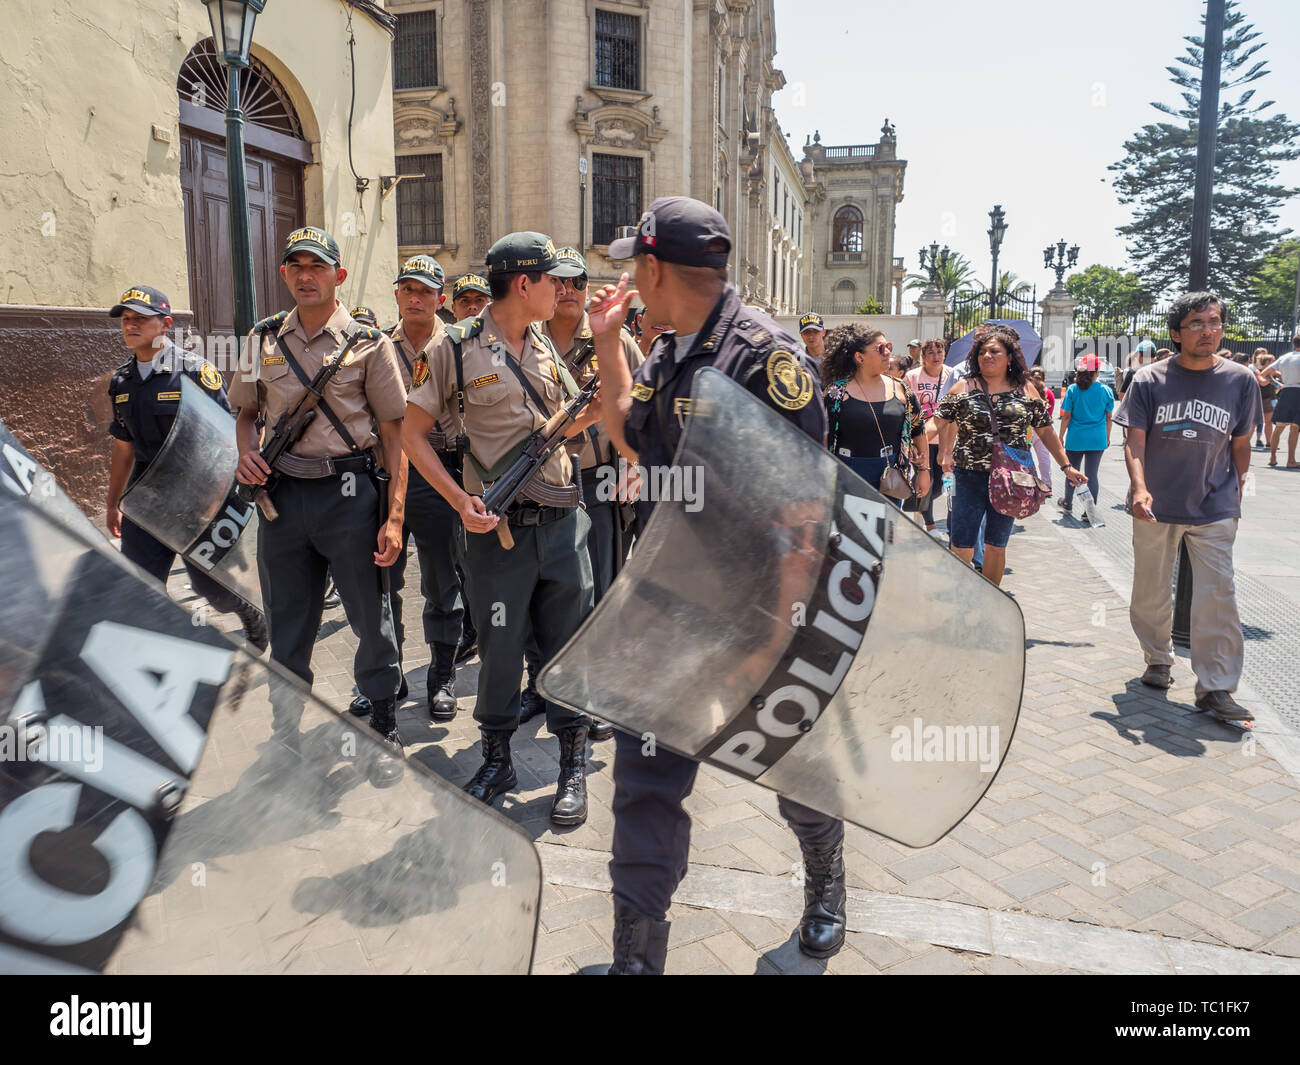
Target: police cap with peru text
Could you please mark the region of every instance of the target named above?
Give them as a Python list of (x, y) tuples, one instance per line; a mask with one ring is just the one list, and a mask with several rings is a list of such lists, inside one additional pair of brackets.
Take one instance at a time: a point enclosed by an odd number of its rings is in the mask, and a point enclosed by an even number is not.
[(620, 238), (609, 245), (609, 258), (616, 260), (630, 259), (640, 254), (650, 254), (663, 261), (687, 266), (726, 267), (732, 243), (728, 226), (722, 215), (706, 203), (687, 197), (675, 196), (656, 199), (641, 217), (635, 237)]
[(815, 312), (808, 312), (799, 319), (799, 329), (800, 333), (816, 330), (825, 332), (824, 318)]
[(353, 319), (365, 325), (377, 328), (378, 322), (374, 311), (369, 307), (363, 305), (359, 305), (351, 310), (350, 315)]
[(169, 316), (171, 312), (170, 300), (159, 290), (146, 285), (134, 285), (122, 294), (118, 302), (108, 312), (110, 317), (117, 318), (126, 310), (150, 316)]
[(427, 255), (417, 255), (406, 259), (394, 284), (399, 284), (405, 280), (414, 280), (434, 289), (442, 290), (445, 283), (445, 272), (436, 259)]
[(332, 235), (322, 229), (310, 225), (292, 231), (287, 238), (282, 263), (287, 261), (292, 255), (301, 252), (307, 252), (331, 265), (340, 265), (340, 248)]
[(519, 273), (556, 273), (559, 263), (555, 246), (548, 236), (539, 232), (524, 231), (509, 234), (499, 239), (489, 248), (486, 259), (488, 277)]

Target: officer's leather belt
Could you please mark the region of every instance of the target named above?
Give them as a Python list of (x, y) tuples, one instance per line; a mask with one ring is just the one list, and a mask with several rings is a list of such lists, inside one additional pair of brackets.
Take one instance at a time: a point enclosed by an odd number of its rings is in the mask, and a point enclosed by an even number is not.
[(536, 505), (528, 502), (513, 504), (506, 512), (506, 518), (509, 524), (518, 527), (544, 525), (563, 519), (573, 508), (567, 508)]
[(286, 452), (277, 460), (275, 468), (281, 473), (287, 476), (302, 479), (321, 479), (347, 473), (370, 473), (379, 466), (373, 452), (368, 451), (361, 454), (338, 457), (310, 458), (294, 455)]

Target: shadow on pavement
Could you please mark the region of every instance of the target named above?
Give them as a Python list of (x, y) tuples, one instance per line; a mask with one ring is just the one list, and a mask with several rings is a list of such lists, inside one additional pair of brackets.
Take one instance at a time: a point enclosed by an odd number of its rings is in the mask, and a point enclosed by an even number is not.
[(1134, 745), (1147, 744), (1178, 757), (1193, 757), (1205, 754), (1207, 750), (1202, 740), (1222, 742), (1242, 739), (1243, 731), (1219, 721), (1210, 714), (1197, 710), (1189, 704), (1169, 699), (1166, 693), (1142, 685), (1140, 680), (1135, 679), (1126, 683), (1126, 692), (1111, 696), (1117, 713), (1094, 712), (1091, 716), (1112, 726), (1120, 737)]

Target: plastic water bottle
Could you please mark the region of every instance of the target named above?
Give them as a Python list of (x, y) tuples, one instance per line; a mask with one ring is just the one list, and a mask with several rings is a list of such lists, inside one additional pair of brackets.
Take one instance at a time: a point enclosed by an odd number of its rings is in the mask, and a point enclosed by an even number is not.
[(955, 491), (955, 481), (953, 472), (949, 471), (944, 473), (942, 481), (942, 492), (950, 501)]
[(1081, 504), (1088, 522), (1092, 527), (1101, 527), (1105, 524), (1098, 512), (1095, 501), (1088, 486), (1084, 484), (1075, 490), (1075, 497)]

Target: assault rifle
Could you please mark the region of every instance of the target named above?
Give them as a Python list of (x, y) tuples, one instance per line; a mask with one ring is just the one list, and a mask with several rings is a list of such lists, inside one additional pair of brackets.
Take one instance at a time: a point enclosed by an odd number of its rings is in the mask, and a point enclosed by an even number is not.
[(260, 455), (272, 471), (263, 485), (237, 483), (236, 495), (245, 503), (255, 502), (267, 521), (275, 521), (279, 515), (270, 497), (281, 476), (275, 465), (301, 437), (315, 417), (327, 383), (342, 364), (348, 352), (360, 335), (352, 334), (334, 357), (326, 361), (294, 405), (283, 413), (274, 426), (271, 437), (260, 451)]
[(496, 529), (502, 548), (513, 549), (514, 543), (504, 512), (513, 503), (525, 486), (550, 457), (565, 442), (564, 430), (581, 415), (594, 396), (599, 384), (598, 378), (594, 378), (578, 394), (530, 435), (519, 455), (507, 469), (483, 494), (482, 498), (485, 509), (498, 514), (502, 519)]

